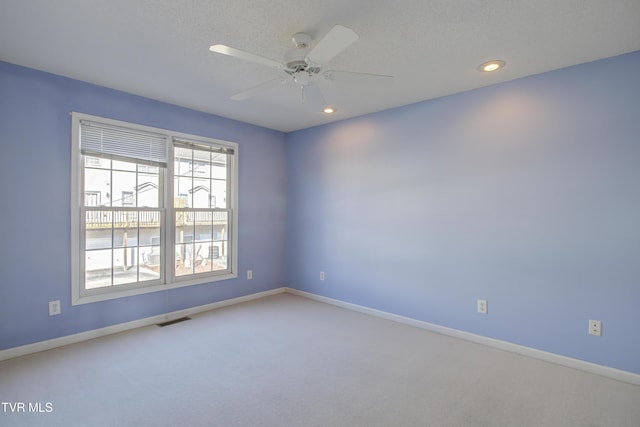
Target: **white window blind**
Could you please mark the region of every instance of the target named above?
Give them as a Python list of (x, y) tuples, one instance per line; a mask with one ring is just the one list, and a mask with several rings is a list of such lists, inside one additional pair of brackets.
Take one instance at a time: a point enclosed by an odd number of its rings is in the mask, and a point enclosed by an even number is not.
[(135, 130), (83, 120), (80, 123), (80, 151), (84, 155), (126, 160), (135, 160), (141, 163), (146, 163), (163, 167), (167, 167), (168, 157), (168, 140), (167, 136), (139, 130)]
[(229, 147), (225, 147), (221, 145), (214, 145), (197, 141), (191, 141), (181, 138), (174, 138), (174, 146), (179, 147), (198, 150), (207, 151), (223, 154), (232, 155), (234, 154), (234, 149)]

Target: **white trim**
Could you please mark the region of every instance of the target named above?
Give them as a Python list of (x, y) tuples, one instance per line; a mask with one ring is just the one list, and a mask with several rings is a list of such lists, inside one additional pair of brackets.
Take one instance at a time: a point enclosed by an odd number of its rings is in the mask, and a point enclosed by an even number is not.
[(4, 350), (0, 350), (0, 361), (48, 350), (105, 336), (151, 325), (224, 307), (250, 301), (285, 292), (286, 288), (283, 287), (225, 300), (159, 315), (106, 327), (57, 338), (25, 345)]
[[(232, 212), (232, 217), (230, 220), (229, 232), (231, 233), (231, 245), (232, 245), (230, 257), (231, 257), (230, 273), (234, 278), (237, 277), (239, 265), (238, 260), (238, 245), (239, 227), (238, 223), (239, 217), (239, 169), (240, 159), (239, 154), (240, 148), (239, 144), (234, 144), (234, 154), (230, 172), (232, 176), (231, 179), (231, 199), (232, 200), (227, 200), (227, 207), (231, 206)], [(229, 199), (229, 193), (226, 197)]]
[(0, 350), (0, 361), (6, 360), (88, 340), (147, 326), (224, 307), (254, 300), (277, 294), (286, 293), (303, 297), (380, 318), (416, 327), (440, 334), (457, 338), (560, 365), (616, 380), (640, 386), (640, 374), (625, 371), (527, 347), (418, 320), (342, 301), (287, 287), (282, 287), (270, 290), (199, 306), (93, 330), (12, 348)]
[(453, 337), (541, 360), (616, 380), (640, 386), (640, 374), (625, 371), (605, 366), (516, 344), (430, 323), (355, 304), (345, 302), (335, 299), (287, 287), (285, 292), (354, 311), (380, 318), (416, 327), (440, 334)]
[(79, 126), (80, 118), (76, 113), (71, 113), (72, 122), (71, 129), (71, 169), (70, 183), (71, 187), (70, 200), (71, 206), (70, 210), (71, 232), (70, 256), (71, 272), (71, 302), (73, 306), (80, 297), (80, 257), (80, 230), (79, 226), (80, 222), (79, 215), (80, 203), (82, 199), (79, 193), (84, 184), (82, 184), (79, 171), (81, 170), (79, 162), (81, 157), (79, 151), (79, 135), (80, 131)]

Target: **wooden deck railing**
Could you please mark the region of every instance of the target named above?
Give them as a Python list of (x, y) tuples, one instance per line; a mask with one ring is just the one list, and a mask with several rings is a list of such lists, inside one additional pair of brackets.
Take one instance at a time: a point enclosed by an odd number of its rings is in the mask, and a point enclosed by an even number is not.
[[(86, 211), (85, 220), (86, 229), (135, 228), (133, 227), (148, 228), (159, 228), (161, 214), (157, 211), (150, 211), (144, 210), (140, 211), (129, 210), (125, 211)], [(200, 211), (176, 211), (176, 217), (175, 226), (210, 225), (227, 225), (227, 212), (221, 211), (208, 212)]]

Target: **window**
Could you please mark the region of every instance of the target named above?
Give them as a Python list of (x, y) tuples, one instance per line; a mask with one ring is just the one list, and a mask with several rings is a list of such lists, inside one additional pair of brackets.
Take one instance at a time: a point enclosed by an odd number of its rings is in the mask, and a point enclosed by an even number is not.
[(72, 113), (72, 159), (73, 163), (72, 178), (72, 304), (78, 304), (237, 277), (237, 144), (80, 114)]
[(121, 200), (122, 202), (122, 206), (134, 206), (134, 192), (130, 191), (123, 191)]
[[(229, 230), (229, 218), (232, 211), (226, 204), (227, 194), (229, 190), (229, 155), (226, 149), (182, 140), (174, 139), (174, 158), (173, 188), (178, 195), (187, 195), (187, 203), (185, 204), (182, 197), (177, 197), (174, 202), (176, 249), (176, 261), (175, 272), (176, 276), (186, 276), (218, 271), (228, 270)], [(212, 193), (219, 199), (226, 201), (218, 206), (210, 202)]]
[(86, 206), (100, 206), (101, 194), (100, 192), (96, 191), (85, 191), (85, 195), (84, 204)]

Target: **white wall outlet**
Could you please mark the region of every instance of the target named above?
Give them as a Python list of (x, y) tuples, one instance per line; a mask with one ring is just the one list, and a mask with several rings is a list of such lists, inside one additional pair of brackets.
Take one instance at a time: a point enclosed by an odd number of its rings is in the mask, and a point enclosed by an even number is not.
[(324, 271), (320, 271), (320, 280), (323, 281), (325, 280), (325, 273)]
[(57, 301), (51, 301), (47, 304), (49, 304), (49, 316), (57, 315), (61, 313), (61, 309), (60, 300), (55, 300)]
[(488, 312), (488, 305), (486, 300), (478, 299), (477, 302), (477, 311), (478, 313), (487, 314)]
[(600, 336), (601, 336), (601, 321), (599, 320), (589, 320), (589, 335)]
[(253, 276), (252, 270), (247, 270), (247, 280), (252, 280)]

